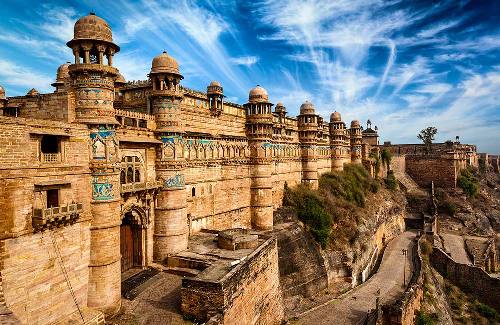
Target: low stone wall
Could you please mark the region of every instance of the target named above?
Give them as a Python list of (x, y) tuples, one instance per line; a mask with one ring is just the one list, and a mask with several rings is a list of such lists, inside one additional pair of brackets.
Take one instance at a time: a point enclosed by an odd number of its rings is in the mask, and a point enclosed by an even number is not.
[(279, 281), (278, 259), (277, 240), (273, 237), (266, 241), (253, 252), (243, 261), (232, 269), (218, 281), (213, 281), (197, 278), (186, 278), (182, 279), (181, 298), (181, 308), (185, 316), (201, 321), (209, 321), (213, 324), (280, 324), (284, 316), (284, 312)]
[(478, 267), (455, 262), (454, 260), (439, 248), (434, 247), (431, 256), (431, 264), (437, 271), (465, 292), (473, 295), (482, 302), (489, 305), (499, 311), (500, 311), (500, 279), (491, 277), (485, 271)]

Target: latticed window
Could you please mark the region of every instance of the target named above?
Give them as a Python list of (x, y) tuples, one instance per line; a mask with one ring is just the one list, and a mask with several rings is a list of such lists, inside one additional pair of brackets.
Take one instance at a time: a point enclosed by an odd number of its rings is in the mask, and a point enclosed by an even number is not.
[(143, 167), (143, 165), (139, 158), (135, 156), (126, 156), (122, 158), (122, 166), (123, 168), (120, 174), (120, 181), (122, 184), (131, 183), (139, 183), (144, 181), (141, 178)]

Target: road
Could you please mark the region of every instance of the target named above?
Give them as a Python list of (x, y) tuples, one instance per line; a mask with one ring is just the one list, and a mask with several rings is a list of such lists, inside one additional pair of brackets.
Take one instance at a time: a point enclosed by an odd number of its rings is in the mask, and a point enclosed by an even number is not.
[[(375, 307), (375, 299), (377, 291), (380, 289), (381, 302), (387, 302), (393, 299), (404, 290), (402, 285), (403, 281), (404, 259), (402, 253), (402, 249), (410, 249), (416, 233), (408, 230), (390, 242), (386, 249), (378, 272), (374, 275), (365, 283), (355, 288), (341, 298), (332, 300), (312, 309), (298, 317), (297, 324), (313, 324), (317, 325), (322, 324), (355, 324), (364, 318), (368, 310)], [(411, 257), (408, 253), (406, 264), (406, 282), (411, 278)]]

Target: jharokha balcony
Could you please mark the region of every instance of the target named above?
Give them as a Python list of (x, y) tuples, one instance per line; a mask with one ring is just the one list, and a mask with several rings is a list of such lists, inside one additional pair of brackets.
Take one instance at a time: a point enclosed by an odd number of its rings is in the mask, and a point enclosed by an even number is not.
[(47, 163), (54, 163), (61, 162), (61, 154), (59, 153), (42, 153), (41, 160), (42, 158), (42, 162)]
[(45, 229), (49, 229), (75, 223), (79, 218), (80, 214), (83, 210), (83, 205), (80, 203), (72, 203), (64, 206), (47, 208), (41, 209), (35, 208), (34, 211), (32, 221), (34, 231), (41, 231)]

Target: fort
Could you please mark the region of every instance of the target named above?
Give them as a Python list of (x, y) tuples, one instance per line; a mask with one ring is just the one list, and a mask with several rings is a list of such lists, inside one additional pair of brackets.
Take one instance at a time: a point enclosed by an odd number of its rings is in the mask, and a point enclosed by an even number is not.
[[(165, 263), (173, 256), (187, 250), (190, 238), (203, 238), (208, 233), (238, 228), (249, 231), (242, 243), (230, 240), (218, 248), (222, 261), (210, 261), (196, 277), (183, 282), (183, 308), (186, 313), (205, 320), (217, 314), (214, 310), (228, 311), (221, 316), (228, 324), (240, 317), (263, 324), (279, 324), (283, 317), (278, 269), (277, 240), (267, 233), (273, 229), (273, 213), (281, 204), (285, 185), (307, 184), (317, 189), (320, 174), (342, 170), (345, 163), (363, 164), (374, 176), (376, 158), (384, 147), (399, 155), (406, 155), (403, 168), (419, 185), (426, 186), (433, 180), (447, 186), (455, 186), (457, 173), (469, 164), (477, 165), (476, 147), (468, 145), (443, 144), (433, 157), (415, 155), (422, 149), (417, 145), (379, 145), (378, 128), (369, 122), (364, 130), (357, 119), (346, 125), (339, 112), (333, 112), (328, 122), (317, 114), (313, 103), (305, 100), (297, 117), (289, 117), (283, 103), (272, 104), (264, 87), (258, 85), (249, 91), (248, 101), (242, 105), (225, 101), (224, 90), (219, 82), (211, 81), (204, 92), (182, 86), (183, 77), (177, 61), (165, 52), (153, 58), (147, 80), (128, 83), (112, 63), (120, 49), (113, 41), (111, 28), (104, 20), (92, 13), (76, 21), (73, 38), (66, 43), (75, 56), (72, 61), (58, 67), (53, 93), (43, 94), (32, 88), (25, 96), (8, 97), (0, 86), (0, 177), (4, 185), (0, 188), (0, 272), (2, 303), (21, 323), (43, 324), (68, 322), (79, 313), (86, 323), (102, 323), (105, 317), (116, 314), (121, 305), (121, 275), (130, 269)], [(254, 293), (251, 300), (242, 290)], [(253, 310), (254, 314), (241, 314), (245, 310)], [(200, 288), (204, 288), (204, 296), (199, 296)], [(211, 296), (209, 307), (204, 299)]]

